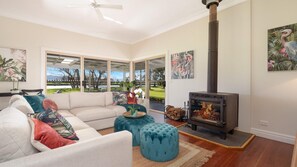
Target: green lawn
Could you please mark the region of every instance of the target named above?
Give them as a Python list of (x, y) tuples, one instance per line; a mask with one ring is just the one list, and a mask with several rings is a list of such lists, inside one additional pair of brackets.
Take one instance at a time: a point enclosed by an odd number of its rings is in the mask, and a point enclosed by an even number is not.
[(165, 89), (161, 87), (151, 87), (150, 92), (149, 90), (150, 98), (163, 99), (161, 100), (165, 99)]
[(67, 88), (63, 89), (47, 89), (47, 94), (53, 94), (59, 90), (63, 91), (61, 92), (63, 93), (76, 92), (80, 92), (80, 88), (73, 88), (75, 89), (70, 88)]

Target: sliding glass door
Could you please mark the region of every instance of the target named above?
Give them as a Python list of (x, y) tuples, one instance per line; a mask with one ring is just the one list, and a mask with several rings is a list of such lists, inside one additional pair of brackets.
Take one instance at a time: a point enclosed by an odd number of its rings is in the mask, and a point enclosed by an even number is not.
[(165, 88), (166, 84), (165, 79), (165, 57), (161, 57), (163, 58), (159, 58), (148, 60), (149, 76), (148, 80), (149, 84), (149, 92), (150, 108), (154, 110), (160, 111), (164, 111), (165, 107)]
[(136, 88), (141, 88), (142, 90), (142, 91), (146, 92), (146, 87), (145, 78), (146, 74), (145, 61), (141, 61), (143, 62), (137, 62), (134, 64), (134, 68), (135, 80)]
[(150, 59), (134, 63), (134, 75), (136, 83), (136, 88), (141, 88), (146, 93), (145, 98), (149, 101), (149, 105), (148, 105), (151, 110), (162, 111), (162, 113), (165, 109), (165, 89), (166, 85), (165, 78), (165, 57), (166, 56), (158, 58)]

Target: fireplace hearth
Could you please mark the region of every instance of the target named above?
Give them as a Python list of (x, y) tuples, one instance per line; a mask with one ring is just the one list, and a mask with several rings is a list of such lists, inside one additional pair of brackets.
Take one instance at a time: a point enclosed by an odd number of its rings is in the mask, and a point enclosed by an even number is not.
[(191, 126), (193, 130), (197, 130), (197, 125), (208, 129), (217, 131), (221, 133), (221, 138), (226, 139), (227, 133), (233, 133), (234, 129), (238, 126), (238, 109), (239, 95), (235, 93), (223, 93), (217, 92), (217, 85), (218, 63), (218, 33), (219, 23), (217, 19), (217, 8), (222, 0), (202, 0), (202, 3), (206, 5), (209, 10), (209, 30), (208, 69), (207, 88), (207, 92), (190, 92), (189, 97), (190, 104), (189, 109), (188, 122)]

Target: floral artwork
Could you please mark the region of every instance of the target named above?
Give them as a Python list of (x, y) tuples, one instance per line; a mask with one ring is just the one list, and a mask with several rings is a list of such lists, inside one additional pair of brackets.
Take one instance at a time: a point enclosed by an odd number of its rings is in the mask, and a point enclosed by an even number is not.
[(292, 25), (288, 25), (268, 30), (268, 56), (267, 65), (268, 71), (282, 71), (297, 70), (297, 24), (290, 24)]
[(7, 48), (0, 48), (0, 81), (26, 81), (26, 50), (21, 49)]
[(183, 52), (177, 53), (175, 53), (171, 55), (171, 78), (174, 79), (190, 79), (194, 78), (194, 51), (192, 50), (190, 51)]

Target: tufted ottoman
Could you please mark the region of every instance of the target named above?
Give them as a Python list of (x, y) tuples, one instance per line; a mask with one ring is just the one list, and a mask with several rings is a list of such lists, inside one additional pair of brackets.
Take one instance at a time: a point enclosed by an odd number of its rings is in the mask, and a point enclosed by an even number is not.
[(148, 159), (155, 161), (161, 162), (168, 161), (173, 159), (178, 155), (179, 151), (179, 137), (177, 128), (168, 124), (164, 123), (153, 123), (145, 125), (141, 130), (140, 133), (140, 147), (142, 155)]
[(155, 122), (153, 117), (149, 115), (145, 115), (144, 117), (136, 118), (127, 118), (123, 116), (121, 116), (117, 117), (114, 123), (114, 131), (116, 132), (126, 130), (132, 133), (133, 139), (133, 146), (139, 146), (140, 144), (140, 130), (144, 125)]

